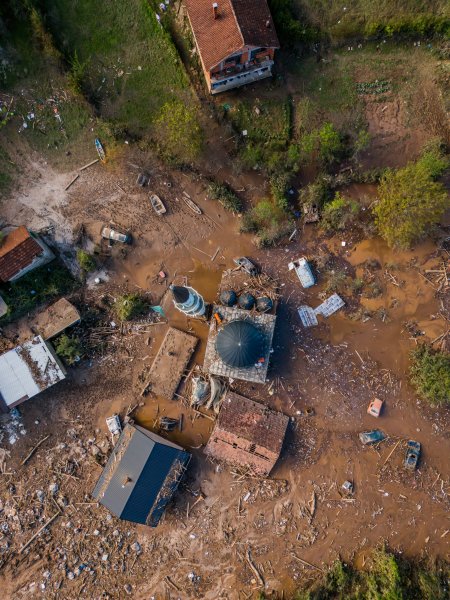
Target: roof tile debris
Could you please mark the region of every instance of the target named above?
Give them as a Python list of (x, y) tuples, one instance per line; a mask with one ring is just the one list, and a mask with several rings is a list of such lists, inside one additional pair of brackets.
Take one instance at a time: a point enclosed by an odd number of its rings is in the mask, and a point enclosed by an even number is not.
[(42, 248), (23, 225), (8, 234), (0, 248), (0, 280), (6, 282), (10, 280), (22, 270), (30, 265), (36, 257), (40, 256), (44, 252)]
[(210, 438), (205, 448), (205, 453), (214, 458), (234, 464), (246, 466), (259, 475), (267, 476), (273, 468), (280, 455), (289, 420), (287, 416), (271, 409), (267, 406), (229, 391), (222, 404), (219, 416)]
[(246, 46), (265, 47), (280, 47), (270, 11), (266, 0), (218, 0), (217, 18), (214, 18), (211, 0), (185, 0), (189, 18), (194, 35), (204, 67), (208, 71), (229, 56)]

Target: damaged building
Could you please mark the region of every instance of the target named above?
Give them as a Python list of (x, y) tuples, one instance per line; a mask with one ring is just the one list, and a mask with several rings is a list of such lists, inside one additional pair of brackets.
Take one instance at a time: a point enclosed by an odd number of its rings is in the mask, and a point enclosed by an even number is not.
[(210, 438), (205, 448), (205, 453), (211, 457), (232, 464), (246, 467), (258, 475), (267, 477), (275, 465), (280, 455), (289, 420), (287, 416), (271, 409), (267, 406), (249, 399), (230, 391), (223, 400), (220, 413)]
[(181, 447), (139, 426), (129, 423), (126, 424), (92, 493), (94, 498), (116, 516), (121, 519), (153, 527), (157, 526), (168, 504), (176, 490), (192, 456)]

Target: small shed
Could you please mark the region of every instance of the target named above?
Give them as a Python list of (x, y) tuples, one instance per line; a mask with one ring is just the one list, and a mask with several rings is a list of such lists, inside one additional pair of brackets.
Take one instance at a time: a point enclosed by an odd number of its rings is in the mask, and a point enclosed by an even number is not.
[(66, 373), (61, 363), (50, 345), (43, 340), (41, 336), (36, 337), (0, 356), (0, 412), (6, 412), (65, 378)]
[(176, 490), (191, 458), (190, 454), (179, 446), (137, 425), (126, 424), (92, 493), (93, 497), (120, 519), (155, 527), (157, 526), (168, 504)]
[(65, 298), (61, 298), (44, 310), (37, 316), (34, 327), (44, 340), (51, 339), (69, 327), (72, 326), (80, 321), (80, 315), (77, 309)]
[(213, 458), (234, 464), (248, 467), (257, 474), (263, 476), (268, 476), (280, 455), (289, 420), (287, 416), (264, 405), (229, 391), (223, 401), (217, 422), (205, 449), (205, 453)]

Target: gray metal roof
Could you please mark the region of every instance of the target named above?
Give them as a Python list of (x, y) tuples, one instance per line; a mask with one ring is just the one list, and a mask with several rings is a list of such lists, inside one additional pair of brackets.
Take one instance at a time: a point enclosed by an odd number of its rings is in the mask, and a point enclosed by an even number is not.
[(118, 517), (134, 522), (156, 526), (176, 488), (190, 459), (190, 454), (175, 444), (139, 426), (127, 424), (124, 429), (92, 493), (93, 497)]

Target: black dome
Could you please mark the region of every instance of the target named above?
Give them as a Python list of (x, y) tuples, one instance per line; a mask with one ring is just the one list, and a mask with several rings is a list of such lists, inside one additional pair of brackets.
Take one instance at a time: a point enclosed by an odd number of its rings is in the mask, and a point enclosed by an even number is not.
[(268, 297), (261, 297), (257, 299), (257, 310), (260, 312), (265, 312), (271, 310), (273, 306), (273, 304), (272, 300)]
[(238, 303), (239, 307), (243, 309), (250, 310), (254, 307), (255, 303), (255, 299), (253, 295), (247, 292), (245, 292), (240, 295), (238, 299)]
[(249, 367), (255, 364), (262, 356), (264, 344), (264, 337), (260, 330), (253, 324), (249, 321), (235, 320), (227, 324), (219, 332), (216, 339), (216, 350), (223, 362), (229, 367), (242, 368)]
[(220, 295), (220, 302), (224, 305), (230, 307), (235, 305), (237, 301), (237, 297), (235, 292), (233, 291), (235, 290), (225, 290), (227, 291), (223, 291)]

